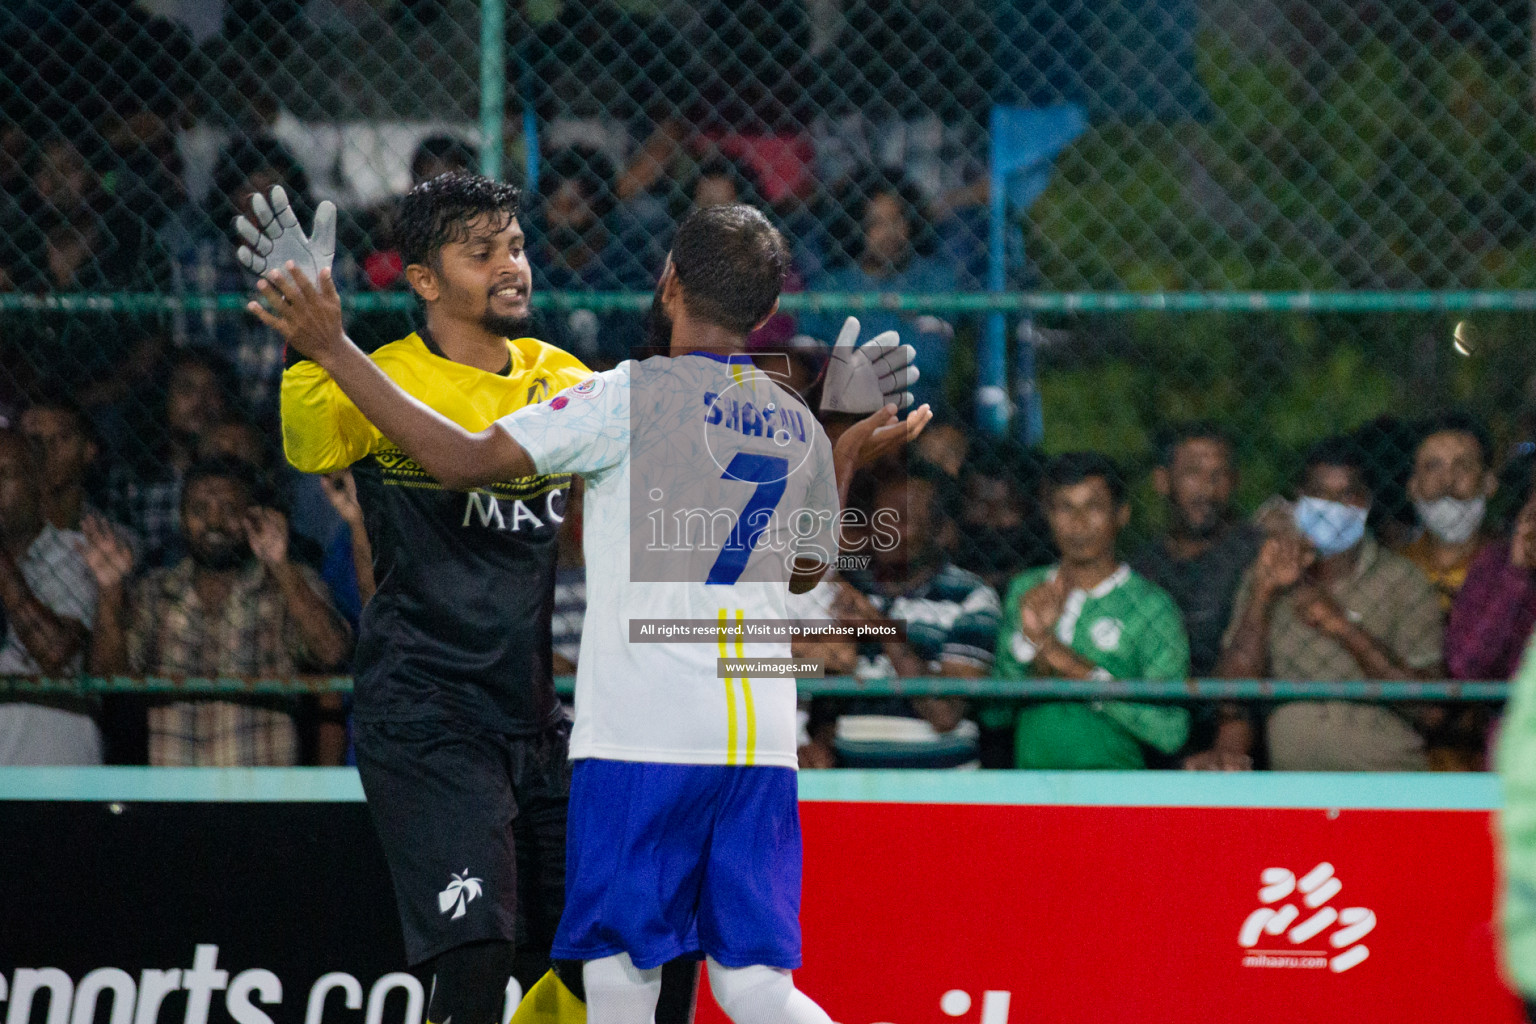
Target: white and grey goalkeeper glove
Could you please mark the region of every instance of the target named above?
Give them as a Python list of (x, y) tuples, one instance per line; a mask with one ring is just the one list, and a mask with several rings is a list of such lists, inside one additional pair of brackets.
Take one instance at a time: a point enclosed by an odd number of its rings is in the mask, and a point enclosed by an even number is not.
[(259, 276), (272, 269), (285, 267), (290, 259), (313, 282), (318, 282), (320, 271), (331, 268), (335, 253), (336, 207), (329, 201), (321, 202), (316, 211), (311, 233), (307, 238), (282, 186), (273, 186), (270, 201), (258, 192), (251, 197), (252, 212), (258, 223), (254, 223), (243, 214), (236, 218), (235, 228), (245, 243), (237, 248), (237, 256), (242, 265)]
[(896, 331), (883, 332), (862, 345), (856, 346), (861, 324), (852, 315), (846, 319), (831, 351), (825, 375), (819, 412), (869, 415), (889, 403), (901, 410), (912, 404), (914, 399), (910, 389), (919, 377), (919, 370), (912, 364), (916, 353), (912, 345), (902, 344)]

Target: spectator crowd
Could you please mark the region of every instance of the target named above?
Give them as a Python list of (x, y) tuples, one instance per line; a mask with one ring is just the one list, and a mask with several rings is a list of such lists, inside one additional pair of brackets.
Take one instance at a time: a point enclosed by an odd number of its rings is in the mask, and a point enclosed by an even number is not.
[[(1251, 510), (1236, 508), (1238, 439), (1214, 424), (1170, 425), (1147, 472), (1161, 532), (1131, 522), (1136, 480), (1113, 452), (1041, 453), (978, 440), (959, 423), (945, 387), (960, 360), (953, 323), (893, 307), (864, 315), (865, 336), (893, 329), (917, 349), (918, 396), (941, 412), (905, 465), (871, 471), (853, 489), (862, 511), (889, 511), (887, 531), (859, 538), (871, 557), (798, 601), (806, 618), (902, 621), (903, 639), (876, 644), (824, 641), (800, 651), (849, 676), (1084, 680), (1270, 679), (1296, 681), (1499, 679), (1511, 675), (1536, 622), (1536, 504), (1529, 456), (1503, 460), (1479, 421), (1454, 412), (1399, 426), (1412, 457), (1401, 474), (1384, 476), (1373, 453), (1382, 431), (1321, 439), (1305, 453), (1291, 489)], [(251, 317), (186, 306), (177, 311), (13, 314), (0, 334), (0, 675), (286, 676), (346, 673), (357, 619), (373, 588), (370, 551), (351, 478), (299, 475), (275, 447), (282, 341)], [(257, 193), (282, 184), (306, 224), (319, 198), (343, 199), (336, 276), (344, 293), (405, 289), (388, 203), (348, 205), (332, 168), (315, 164), (262, 68), (241, 63), (236, 39), (217, 66), (229, 83), (221, 140), (204, 174), (194, 174), (188, 140), (205, 89), (187, 80), (195, 48), (183, 27), (129, 5), (80, 3), (60, 32), (5, 51), (48, 84), (0, 93), (0, 291), (39, 294), (133, 292), (205, 297), (246, 291), (230, 222)], [(713, 97), (706, 82), (695, 107), (655, 104), (620, 123), (569, 105), (540, 112), (549, 126), (523, 217), (536, 291), (651, 291), (679, 219), (696, 206), (746, 201), (770, 211), (794, 246), (788, 290), (933, 293), (977, 288), (985, 251), (977, 219), (987, 200), (978, 139), (957, 137), (933, 111), (798, 109), (772, 89), (749, 102)], [(1020, 701), (893, 697), (811, 701), (802, 709), (804, 766), (1366, 770), (1481, 770), (1497, 718), (1485, 703)], [(183, 698), (7, 695), (0, 705), (0, 763), (296, 764), (343, 761), (347, 710), (337, 697)], [(645, 343), (644, 315), (576, 304), (544, 318), (540, 335), (601, 369)], [(788, 360), (794, 381), (815, 381), (841, 318), (777, 315), (751, 337), (752, 349)], [(566, 519), (556, 601), (557, 659), (567, 672), (579, 655), (582, 593), (578, 507)], [(447, 129), (422, 136), (408, 164), (412, 183), (480, 165), (475, 145)], [(1412, 517), (1373, 515), (1386, 488), (1406, 495)], [(53, 73), (69, 52), (100, 81)], [(378, 341), (406, 333), (379, 322)], [(6, 83), (33, 82), (10, 64)], [(964, 4), (931, 5), (955, 19)], [(1154, 538), (1130, 551), (1126, 535)]]
[[(872, 679), (908, 676), (988, 676), (999, 679), (1182, 681), (1189, 678), (1322, 682), (1504, 679), (1513, 673), (1536, 624), (1536, 574), (1527, 545), (1536, 538), (1533, 456), (1524, 453), (1496, 468), (1489, 435), (1473, 417), (1450, 411), (1404, 427), (1413, 444), (1405, 488), (1418, 523), (1393, 550), (1370, 526), (1375, 475), (1362, 432), (1322, 439), (1306, 451), (1290, 494), (1275, 495), (1246, 517), (1236, 509), (1236, 441), (1213, 423), (1187, 423), (1166, 429), (1149, 482), (1162, 503), (1162, 531), (1128, 553), (1119, 540), (1132, 515), (1125, 472), (1103, 453), (1076, 452), (1032, 460), (1030, 455), (950, 462), (953, 472), (924, 461), (865, 492), (872, 509), (899, 508), (897, 534), (886, 552), (874, 548), (871, 573), (846, 572), (798, 614), (907, 622), (906, 640), (873, 645), (806, 643), (804, 656), (825, 658), (829, 669)], [(971, 766), (1070, 769), (1484, 770), (1497, 715), (1489, 704), (1328, 700), (1177, 702), (1106, 701), (890, 700), (817, 700), (805, 709), (804, 766)], [(996, 515), (965, 497), (1012, 494), (1013, 524), (1038, 523), (1049, 544), (964, 544), (967, 523)]]
[[(1512, 674), (1536, 625), (1536, 456), (1521, 453), (1498, 466), (1487, 432), (1473, 417), (1452, 411), (1417, 422), (1405, 481), (1418, 526), (1389, 544), (1372, 525), (1374, 474), (1359, 433), (1322, 439), (1304, 454), (1292, 488), (1245, 515), (1235, 507), (1237, 441), (1211, 422), (1168, 427), (1148, 476), (1162, 530), (1128, 552), (1133, 479), (1106, 453), (1075, 452), (1049, 457), (1003, 445), (980, 457), (973, 437), (940, 421), (904, 464), (876, 466), (854, 482), (849, 503), (881, 528), (845, 532), (843, 550), (869, 556), (795, 601), (801, 618), (902, 622), (902, 637), (874, 644), (822, 639), (796, 649), (836, 673), (866, 679), (932, 677), (1105, 681), (1204, 678), (1298, 681), (1501, 679)], [(357, 618), (374, 585), (367, 537), (350, 476), (310, 477), (289, 469), (240, 399), (234, 371), (214, 350), (177, 349), (155, 415), (160, 445), (137, 462), (112, 458), (98, 421), (63, 391), (38, 394), (0, 433), (0, 674), (282, 678), (346, 672)], [(927, 697), (817, 698), (803, 705), (802, 763), (807, 767), (864, 766), (1337, 770), (1483, 770), (1497, 716), (1487, 703), (1324, 701), (1015, 700)], [(243, 696), (190, 699), (163, 691), (150, 695), (9, 695), (0, 706), (0, 763), (341, 764), (347, 748), (345, 709), (337, 697)], [(579, 656), (583, 595), (577, 498), (561, 544), (555, 627), (560, 669), (570, 672)]]
[[(72, 0), (33, 23), (0, 21), (0, 291), (43, 294), (122, 292), (204, 297), (241, 292), (246, 284), (233, 255), (231, 221), (257, 193), (282, 184), (305, 221), (321, 198), (339, 203), (337, 280), (347, 290), (405, 290), (403, 267), (391, 235), (391, 200), (356, 182), (358, 160), (335, 138), (321, 146), (314, 127), (338, 119), (320, 110), (301, 122), (291, 108), (302, 100), (285, 62), (302, 43), (321, 47), (325, 33), (301, 13), (288, 18), (271, 5), (229, 4), (220, 34), (198, 40), (183, 22), (114, 0)], [(591, 84), (576, 76), (585, 54), (561, 50), (600, 18), (614, 32), (630, 15), (598, 5), (566, 5), (536, 40), (570, 86), (537, 96), (543, 125), (535, 168), (508, 161), (512, 174), (538, 174), (522, 217), (538, 288), (561, 291), (651, 291), (679, 219), (697, 205), (743, 201), (768, 210), (795, 245), (790, 290), (944, 292), (979, 288), (985, 259), (985, 140), (974, 132), (962, 140), (933, 113), (843, 112), (805, 83), (702, 81), (686, 96), (669, 97), (660, 89), (621, 118), (587, 108)], [(13, 315), (0, 339), (0, 406), (18, 407), (39, 387), (67, 377), (72, 393), (111, 436), (143, 426), (131, 416), (139, 393), (176, 349), (205, 345), (233, 367), (236, 392), (248, 414), (263, 428), (274, 419), (282, 348), (271, 332), (240, 312), (209, 307), (164, 312)], [(599, 369), (625, 358), (644, 333), (644, 314), (578, 306), (548, 313), (540, 334)], [(413, 121), (402, 188), (454, 169), (479, 168), (482, 154), (462, 120)], [(952, 323), (921, 311), (880, 311), (870, 316), (873, 332), (897, 328), (919, 350), (921, 400), (939, 401), (951, 363)], [(784, 315), (759, 332), (762, 344), (802, 335), (828, 341), (838, 322)], [(810, 32), (798, 23), (751, 27), (763, 39)], [(739, 16), (703, 3), (698, 31)], [(673, 41), (667, 50), (687, 67), (701, 60)], [(368, 337), (392, 341), (398, 321), (385, 321)], [(370, 180), (393, 175), (370, 166)], [(646, 31), (669, 35), (661, 21)]]

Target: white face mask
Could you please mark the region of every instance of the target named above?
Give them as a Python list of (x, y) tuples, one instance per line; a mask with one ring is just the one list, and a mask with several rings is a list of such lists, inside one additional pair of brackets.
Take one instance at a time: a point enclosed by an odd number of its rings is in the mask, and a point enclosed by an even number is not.
[(1309, 496), (1301, 496), (1294, 506), (1293, 515), (1297, 528), (1311, 543), (1324, 558), (1351, 549), (1363, 539), (1369, 509)]
[(1482, 497), (1463, 500), (1449, 495), (1432, 501), (1415, 501), (1415, 507), (1420, 521), (1431, 534), (1444, 544), (1463, 544), (1474, 536), (1483, 522), (1486, 511), (1486, 500)]

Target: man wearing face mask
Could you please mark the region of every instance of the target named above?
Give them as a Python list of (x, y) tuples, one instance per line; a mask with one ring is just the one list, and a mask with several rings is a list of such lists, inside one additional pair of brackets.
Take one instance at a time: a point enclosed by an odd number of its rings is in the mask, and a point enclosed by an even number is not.
[(1470, 680), (1508, 679), (1515, 675), (1536, 626), (1536, 458), (1529, 455), (1513, 458), (1501, 471), (1501, 488), (1507, 497), (1523, 501), (1514, 516), (1509, 536), (1486, 545), (1474, 560), (1453, 605), (1446, 627), (1445, 658), (1450, 678)]
[[(93, 673), (205, 677), (230, 675), (285, 679), (301, 671), (334, 671), (343, 665), (351, 651), (351, 635), (314, 571), (289, 560), (286, 517), (253, 501), (250, 467), (229, 459), (195, 462), (185, 473), (181, 496), (181, 527), (189, 556), (173, 567), (151, 570), (126, 593), (125, 580), (132, 565), (132, 552), (97, 516), (85, 519), (86, 560), (101, 592), (88, 663)], [(298, 761), (298, 740), (289, 700), (173, 702), (148, 709), (149, 762), (154, 765), (205, 766), (293, 765)]]
[(1484, 427), (1466, 414), (1452, 412), (1437, 416), (1425, 424), (1414, 454), (1413, 472), (1407, 483), (1407, 493), (1413, 502), (1423, 532), (1400, 552), (1421, 569), (1437, 589), (1442, 611), (1448, 612), (1474, 558), (1489, 539), (1483, 530), (1487, 501), (1497, 489), (1497, 479), (1490, 467), (1491, 442)]
[[(1419, 439), (1413, 451), (1413, 471), (1406, 484), (1406, 492), (1413, 503), (1420, 526), (1420, 534), (1399, 551), (1419, 568), (1436, 588), (1442, 613), (1448, 615), (1476, 557), (1492, 539), (1484, 528), (1487, 502), (1498, 488), (1497, 476), (1491, 471), (1492, 441), (1483, 425), (1463, 412), (1444, 412), (1419, 425)], [(1458, 703), (1443, 705), (1436, 714), (1443, 720), (1430, 738), (1428, 753), (1431, 766), (1437, 770), (1482, 770), (1486, 734), (1492, 711), (1487, 705)]]
[[(1425, 679), (1437, 677), (1441, 663), (1442, 618), (1432, 585), (1410, 561), (1381, 547), (1365, 530), (1372, 495), (1365, 483), (1362, 454), (1348, 437), (1334, 437), (1319, 443), (1307, 454), (1294, 515), (1295, 534), (1281, 534), (1267, 540), (1241, 586), (1215, 674), (1230, 678), (1273, 678), (1286, 680)], [(1415, 709), (1336, 701), (1307, 701), (1284, 704), (1270, 715), (1267, 731), (1271, 767), (1278, 770), (1421, 770), (1427, 767), (1424, 741), (1413, 720)]]

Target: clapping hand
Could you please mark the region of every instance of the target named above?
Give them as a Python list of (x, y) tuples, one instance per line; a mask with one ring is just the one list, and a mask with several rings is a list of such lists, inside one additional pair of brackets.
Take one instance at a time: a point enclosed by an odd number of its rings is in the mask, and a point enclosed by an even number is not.
[(834, 460), (854, 470), (871, 464), (916, 439), (932, 418), (932, 410), (925, 404), (915, 409), (904, 419), (898, 419), (896, 405), (887, 405), (878, 411), (852, 425), (839, 436), (834, 449)]
[(325, 201), (318, 205), (310, 235), (306, 236), (281, 185), (272, 187), (270, 201), (258, 191), (250, 198), (254, 222), (242, 214), (235, 219), (235, 229), (245, 243), (237, 248), (237, 257), (243, 266), (259, 276), (292, 263), (314, 281), (318, 281), (322, 273), (330, 271), (334, 259), (337, 209), (333, 203)]
[(344, 470), (339, 472), (326, 474), (321, 477), (322, 486), (327, 499), (335, 511), (349, 527), (362, 524), (362, 512), (358, 498), (355, 479), (350, 470)]
[(241, 263), (258, 275), (257, 292), (266, 305), (254, 300), (246, 307), (304, 357), (316, 360), (346, 344), (339, 294), (334, 285), (331, 269), (335, 250), (335, 206), (328, 202), (321, 203), (316, 213), (312, 234), (306, 237), (281, 186), (273, 186), (270, 205), (260, 193), (252, 196), (252, 209), (259, 226), (242, 215), (236, 219), (236, 229), (246, 243), (236, 250)]
[(1020, 604), (1020, 629), (1028, 640), (1038, 648), (1048, 642), (1062, 613), (1067, 592), (1059, 577), (1041, 583), (1027, 591)]
[(1350, 629), (1350, 622), (1346, 613), (1326, 590), (1314, 583), (1304, 583), (1296, 587), (1293, 597), (1296, 615), (1306, 624), (1325, 634), (1337, 636)]
[(252, 553), (266, 566), (273, 567), (284, 564), (288, 556), (288, 525), (286, 517), (280, 512), (271, 508), (260, 507), (249, 510), (246, 519), (246, 535)]
[(255, 301), (247, 303), (247, 309), (284, 338), (285, 342), (304, 357), (320, 362), (350, 344), (346, 338), (340, 299), (329, 270), (322, 270), (318, 282), (313, 281), (290, 261), (285, 269), (274, 269), (257, 282), (258, 293), (267, 306)]
[(110, 590), (119, 587), (133, 569), (134, 554), (131, 548), (106, 520), (97, 515), (88, 514), (82, 518), (82, 532), (85, 538), (80, 551), (100, 590)]

